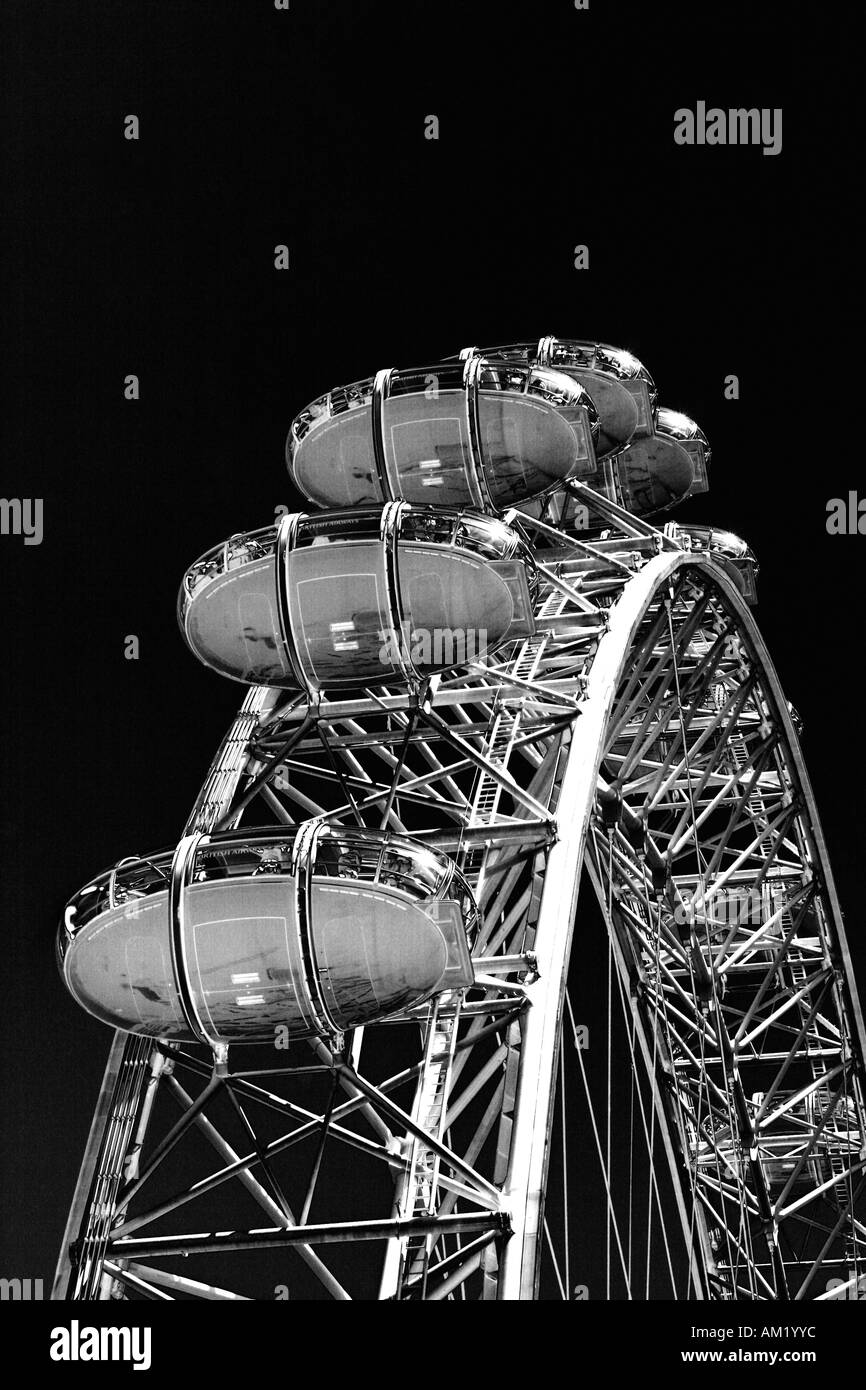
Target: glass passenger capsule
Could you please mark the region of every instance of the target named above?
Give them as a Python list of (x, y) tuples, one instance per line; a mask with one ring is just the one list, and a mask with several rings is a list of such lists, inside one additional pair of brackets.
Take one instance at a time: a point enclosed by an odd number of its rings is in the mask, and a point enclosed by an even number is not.
[[(619, 452), (600, 460), (594, 474), (581, 480), (603, 497), (638, 516), (647, 517), (669, 511), (690, 496), (707, 490), (711, 452), (707, 438), (694, 421), (684, 414), (663, 407), (658, 409), (654, 432), (648, 436), (635, 439)], [(556, 516), (555, 524), (564, 529), (597, 530), (609, 525), (609, 517), (583, 493), (554, 495), (555, 507), (551, 510), (550, 499), (528, 503), (525, 511), (539, 516), (541, 507), (548, 505), (548, 513)]]
[(677, 538), (684, 542), (692, 551), (708, 553), (715, 562), (721, 566), (733, 581), (747, 603), (754, 604), (757, 600), (756, 582), (760, 569), (755, 554), (744, 539), (729, 531), (714, 527), (694, 525), (676, 525), (675, 532)]
[[(793, 1179), (792, 1189), (814, 1187), (831, 1181), (834, 1173), (844, 1169), (861, 1151), (861, 1131), (853, 1098), (840, 1101), (829, 1119), (825, 1119), (824, 1106), (812, 1094), (799, 1098), (792, 1091), (780, 1091), (773, 1097), (770, 1109), (776, 1118), (759, 1125), (754, 1148), (766, 1184), (775, 1194)], [(753, 1186), (753, 1174), (750, 1156), (733, 1137), (728, 1126), (692, 1144), (692, 1155), (698, 1166), (724, 1178), (728, 1174)], [(760, 1113), (765, 1099), (765, 1093), (755, 1093), (749, 1105), (753, 1118)], [(816, 1141), (815, 1135), (820, 1126), (820, 1135)]]
[(211, 1044), (273, 1040), (278, 1026), (297, 1036), (332, 1035), (392, 1015), (443, 991), (467, 987), (474, 981), (469, 948), (477, 929), (477, 910), (465, 880), (447, 856), (406, 837), (309, 821), (294, 832), (279, 827), (185, 837), (174, 851), (124, 861), (93, 879), (68, 903), (58, 935), (58, 964), (67, 989), (85, 1010), (113, 1028), (159, 1038), (192, 1039)]
[(487, 362), (477, 357), (466, 364), (451, 362), (413, 370), (386, 369), (365, 380), (332, 390), (307, 406), (292, 422), (285, 448), (290, 475), (302, 494), (321, 507), (366, 505), (401, 499), (416, 505), (467, 506), (483, 512), (499, 512), (509, 505), (543, 493), (594, 466), (598, 413), (585, 389), (570, 376), (542, 367)]
[(553, 370), (570, 376), (588, 391), (599, 416), (596, 452), (599, 458), (623, 448), (632, 438), (645, 436), (653, 432), (657, 395), (653, 379), (638, 358), (625, 350), (589, 340), (563, 339), (547, 336), (536, 342), (464, 349), (460, 355), (462, 361), (480, 353), (486, 358), (520, 363)]
[(691, 495), (707, 491), (711, 451), (706, 436), (693, 419), (679, 412), (663, 407), (657, 411), (654, 431), (651, 436), (636, 438), (610, 461), (618, 501), (636, 515), (647, 516), (670, 510)]
[(308, 691), (393, 682), (411, 684), (436, 671), (459, 667), (534, 631), (532, 599), (538, 580), (530, 552), (512, 528), (495, 518), (464, 511), (413, 508), (404, 502), (377, 508), (282, 517), (278, 525), (234, 537), (205, 554), (186, 572), (179, 595), (178, 620), (190, 649), (208, 666), (239, 681)]

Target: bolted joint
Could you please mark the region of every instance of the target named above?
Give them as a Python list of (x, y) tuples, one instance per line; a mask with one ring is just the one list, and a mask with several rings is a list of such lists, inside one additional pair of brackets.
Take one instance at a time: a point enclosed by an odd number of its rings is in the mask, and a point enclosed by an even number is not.
[(648, 835), (646, 820), (634, 815), (625, 818), (623, 826), (623, 832), (626, 839), (633, 849), (643, 856), (647, 851)]
[(620, 793), (610, 790), (600, 791), (597, 798), (599, 814), (602, 827), (608, 835), (612, 835), (613, 831), (620, 825), (623, 817), (623, 801)]
[(649, 865), (653, 892), (658, 900), (665, 896), (669, 886), (671, 876), (668, 864), (661, 860), (653, 860)]

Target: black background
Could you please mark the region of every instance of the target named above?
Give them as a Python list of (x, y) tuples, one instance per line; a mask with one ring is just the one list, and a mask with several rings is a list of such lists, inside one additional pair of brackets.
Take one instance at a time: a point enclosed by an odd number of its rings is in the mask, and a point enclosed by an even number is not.
[[(827, 536), (826, 502), (861, 485), (855, 403), (861, 369), (854, 351), (851, 41), (829, 7), (616, 3), (493, 4), (292, 0), (288, 14), (264, 0), (4, 0), (4, 364), (2, 495), (44, 498), (43, 545), (0, 537), (3, 609), (2, 840), (2, 1274), (50, 1280), (110, 1038), (65, 995), (53, 963), (54, 927), (67, 896), (108, 862), (175, 841), (241, 692), (196, 663), (183, 644), (173, 616), (177, 586), (185, 566), (224, 535), (271, 521), (275, 505), (295, 503), (281, 460), (289, 420), (315, 394), (383, 367), (430, 363), (468, 344), (530, 340), (544, 333), (600, 339), (632, 349), (653, 372), (662, 402), (695, 416), (714, 446), (710, 494), (687, 503), (682, 519), (711, 520), (747, 536), (761, 559), (758, 618), (788, 695), (805, 721), (804, 743), (861, 980), (866, 962), (857, 907), (864, 883), (860, 765), (862, 538)], [(784, 107), (782, 154), (768, 158), (757, 148), (680, 148), (673, 143), (674, 110), (702, 99), (709, 105)], [(274, 270), (276, 244), (290, 246), (291, 270)], [(575, 244), (589, 245), (590, 270), (573, 269)], [(124, 400), (126, 374), (140, 376), (141, 400)], [(724, 377), (738, 374), (741, 399), (724, 400)], [(140, 140), (124, 140), (124, 116), (139, 116)], [(126, 635), (140, 637), (140, 660), (124, 659)], [(424, 139), (426, 115), (439, 116), (440, 140)]]

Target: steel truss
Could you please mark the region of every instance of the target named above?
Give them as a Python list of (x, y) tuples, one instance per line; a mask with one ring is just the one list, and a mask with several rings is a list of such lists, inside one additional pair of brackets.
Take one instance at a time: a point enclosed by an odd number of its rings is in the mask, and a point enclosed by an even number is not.
[[(655, 1252), (677, 1297), (754, 1298), (821, 1297), (828, 1271), (856, 1280), (864, 1265), (863, 1029), (832, 878), (793, 723), (761, 639), (733, 584), (711, 561), (592, 493), (610, 528), (600, 540), (583, 539), (524, 513), (508, 514), (533, 546), (540, 570), (535, 635), (502, 654), (415, 689), (378, 688), (312, 705), (276, 689), (251, 689), (217, 756), (184, 832), (302, 822), (316, 816), (409, 833), (450, 853), (473, 884), (484, 918), (474, 950), (475, 986), (333, 1042), (232, 1048), (231, 1055), (116, 1036), (59, 1261), (54, 1298), (238, 1299), (289, 1296), (412, 1300), (537, 1298), (545, 1264), (567, 1299), (579, 1234), (568, 1227), (569, 1148), (576, 1127), (595, 1138), (608, 1206), (608, 1260), (628, 1297), (646, 1297), (621, 1202), (635, 1198), (613, 1175), (610, 1108), (598, 1124), (566, 987), (582, 867), (586, 864), (609, 930), (611, 999), (622, 1004), (633, 1070), (632, 1134), (642, 1135), (650, 1179), (644, 1236), (648, 1271), (652, 1222), (665, 1233)], [(545, 1192), (554, 1182), (565, 1189), (562, 1232), (544, 1220)], [(573, 1070), (579, 1068), (592, 1123), (574, 1108)], [(583, 965), (599, 969), (579, 936)]]

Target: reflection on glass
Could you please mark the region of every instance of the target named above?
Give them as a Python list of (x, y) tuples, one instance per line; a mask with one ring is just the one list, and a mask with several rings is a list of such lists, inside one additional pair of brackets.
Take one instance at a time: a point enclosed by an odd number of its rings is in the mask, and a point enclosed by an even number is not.
[[(130, 861), (90, 883), (67, 907), (58, 940), (61, 969), (70, 992), (84, 1008), (110, 1026), (161, 1038), (188, 1037), (192, 1029), (180, 997), (187, 994), (204, 1034), (212, 1040), (239, 1041), (272, 1038), (278, 1026), (298, 1035), (354, 1027), (406, 1008), (440, 990), (465, 988), (473, 979), (466, 934), (476, 931), (477, 912), (467, 885), (446, 856), (400, 836), (321, 825), (310, 858), (307, 907), (299, 918), (298, 897), (307, 881), (294, 867), (292, 844), (276, 830), (251, 832), (247, 841), (238, 831), (208, 839), (190, 861), (187, 881), (180, 887), (182, 960), (172, 960), (168, 882), (172, 855)], [(175, 969), (183, 971), (184, 991), (179, 990)]]
[(188, 644), (207, 665), (238, 680), (313, 690), (408, 680), (464, 665), (534, 630), (531, 601), (538, 583), (533, 561), (513, 530), (496, 518), (465, 510), (417, 509), (390, 503), (386, 508), (355, 509), (284, 520), (279, 559), (273, 542), (267, 557), (240, 562), (241, 545), (231, 552), (231, 569), (221, 568), (219, 547), (190, 568), (180, 592), (179, 619)]
[[(594, 455), (595, 409), (589, 396), (570, 377), (544, 369), (511, 368), (496, 362), (482, 371), (477, 400), (478, 456), (474, 452), (470, 422), (471, 404), (461, 364), (391, 374), (378, 421), (372, 403), (372, 381), (357, 384), (360, 395), (347, 410), (341, 395), (331, 393), (306, 409), (293, 423), (286, 450), (290, 470), (301, 491), (319, 506), (362, 506), (398, 497), (417, 505), (480, 506), (489, 498), (497, 509), (543, 492), (589, 465)], [(374, 440), (380, 429), (384, 476), (380, 476)]]

